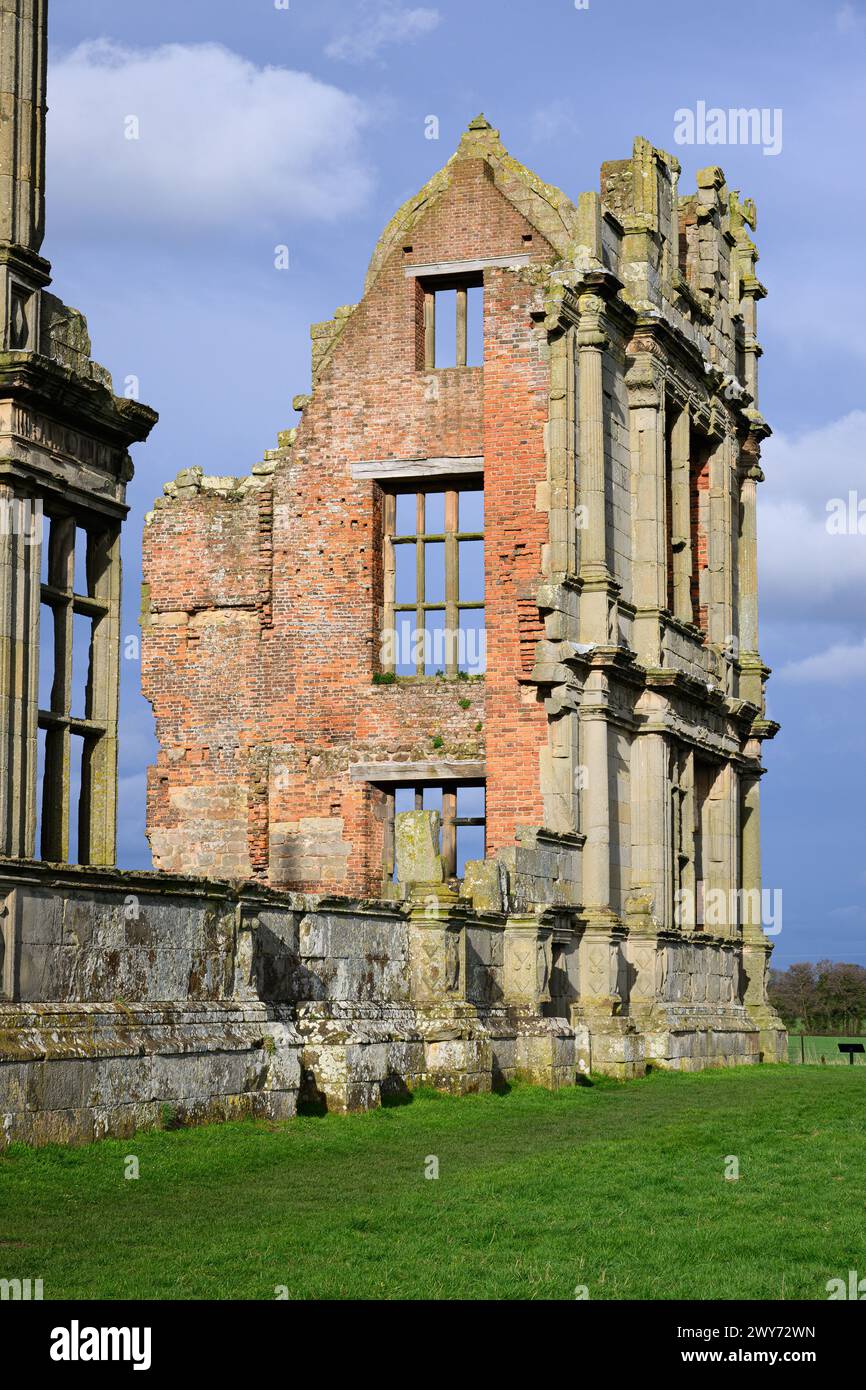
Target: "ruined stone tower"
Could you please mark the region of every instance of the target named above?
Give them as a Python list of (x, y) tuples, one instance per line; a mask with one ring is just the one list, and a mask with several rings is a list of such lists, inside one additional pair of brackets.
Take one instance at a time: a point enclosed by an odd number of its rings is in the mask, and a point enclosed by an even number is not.
[(50, 267), (40, 254), (45, 227), (46, 0), (0, 0), (0, 328), (3, 337), (0, 358), (0, 703), (3, 735), (0, 741), (0, 852), (13, 856), (106, 865), (115, 863), (118, 676), (120, 629), (120, 526), (126, 514), (125, 488), (131, 473), (128, 446), (146, 438), (157, 416), (145, 406), (113, 395), (109, 373), (92, 361), (85, 319), (48, 292)]

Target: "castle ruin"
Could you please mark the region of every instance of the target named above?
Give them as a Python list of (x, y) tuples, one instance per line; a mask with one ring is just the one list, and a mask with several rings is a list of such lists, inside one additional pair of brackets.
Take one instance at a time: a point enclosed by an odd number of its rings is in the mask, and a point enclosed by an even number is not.
[[(114, 396), (108, 373), (92, 361), (85, 320), (48, 292), (50, 268), (43, 258), (46, 0), (0, 0), (0, 499), (0, 640), (0, 1142), (92, 1138), (158, 1122), (166, 1106), (183, 1119), (293, 1115), (299, 1100), (356, 1109), (423, 1082), (457, 1091), (489, 1088), (519, 1075), (547, 1085), (573, 1084), (579, 1075), (782, 1060), (786, 1034), (765, 996), (770, 943), (761, 923), (760, 744), (777, 730), (766, 718), (757, 622), (756, 494), (765, 424), (759, 412), (755, 213), (714, 167), (699, 172), (696, 193), (680, 194), (678, 161), (641, 139), (574, 203), (512, 159), (484, 117), (472, 121), (451, 161), (391, 221), (375, 249), (361, 301), (313, 328), (313, 393), (294, 400), (301, 419), (246, 477), (211, 477), (190, 461), (148, 515), (144, 537), (143, 688), (153, 707), (161, 750), (147, 790), (154, 873), (114, 869), (121, 529), (132, 447), (157, 421), (148, 407)], [(78, 706), (71, 671), (82, 658), (89, 674)]]

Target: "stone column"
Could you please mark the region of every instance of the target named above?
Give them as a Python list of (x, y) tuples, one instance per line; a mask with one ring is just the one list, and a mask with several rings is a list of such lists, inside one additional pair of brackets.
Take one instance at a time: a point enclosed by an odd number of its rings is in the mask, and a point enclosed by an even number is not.
[(34, 252), (40, 251), (44, 234), (46, 78), (47, 62), (47, 0), (0, 0), (0, 175), (0, 242), (9, 242)]
[(704, 808), (705, 831), (703, 848), (705, 895), (705, 928), (708, 935), (735, 935), (735, 900), (733, 894), (738, 885), (738, 809), (736, 802), (738, 792), (736, 772), (730, 763), (725, 763), (718, 768), (712, 782)]
[(634, 361), (626, 376), (630, 402), (633, 491), (633, 596), (637, 611), (634, 630), (634, 643), (639, 659), (647, 666), (657, 669), (661, 664), (661, 611), (667, 607), (667, 552), (664, 391), (658, 364), (649, 346), (638, 343), (633, 349)]
[(548, 437), (548, 470), (550, 546), (548, 572), (558, 576), (576, 574), (578, 548), (575, 521), (576, 493), (575, 460), (575, 363), (574, 330), (570, 327), (556, 333), (550, 340), (550, 383)]
[(733, 635), (733, 552), (730, 478), (733, 466), (730, 441), (726, 438), (717, 442), (710, 457), (709, 468), (710, 493), (709, 501), (708, 565), (709, 573), (708, 618), (708, 634), (710, 642), (723, 651), (729, 648)]
[(39, 341), (40, 289), (50, 280), (49, 267), (39, 254), (44, 234), (45, 180), (45, 140), (47, 44), (47, 0), (0, 0), (0, 347), (6, 350), (38, 351)]
[(580, 577), (582, 582), (580, 612), (580, 641), (607, 646), (610, 630), (609, 606), (611, 594), (611, 577), (608, 565), (607, 508), (603, 377), (603, 353), (608, 341), (601, 327), (604, 302), (598, 295), (584, 294), (579, 299), (580, 323), (577, 334), (578, 356), (579, 491), (583, 525), (580, 534)]
[(760, 467), (746, 454), (745, 467), (741, 467), (740, 496), (741, 512), (738, 551), (738, 595), (740, 658), (742, 670), (740, 691), (742, 698), (763, 709), (763, 668), (758, 649), (757, 533), (757, 482), (764, 480)]
[(576, 1031), (578, 1061), (581, 1069), (597, 1069), (617, 1075), (631, 1075), (641, 1060), (640, 1041), (632, 1023), (618, 1016), (624, 999), (621, 987), (621, 945), (624, 933), (620, 918), (611, 903), (611, 804), (609, 756), (609, 680), (601, 669), (590, 671), (584, 690), (580, 713), (584, 771), (581, 824), (586, 837), (582, 852), (583, 918), (585, 924), (578, 946), (579, 995), (571, 1010), (572, 1024)]
[(589, 675), (584, 690), (580, 714), (584, 773), (583, 778), (581, 828), (586, 837), (583, 849), (583, 903), (589, 915), (610, 917), (610, 823), (611, 807), (609, 777), (608, 710), (609, 691), (607, 678), (601, 670), (594, 670)]
[[(753, 1022), (759, 1028), (761, 1059), (769, 1062), (787, 1060), (787, 1034), (779, 1016), (769, 1003), (766, 988), (772, 946), (764, 932), (761, 919), (762, 880), (760, 834), (760, 775), (741, 775), (741, 879), (743, 908), (742, 918), (743, 1001)], [(746, 750), (756, 756), (760, 746), (756, 744)]]
[(634, 893), (650, 895), (653, 903), (652, 914), (657, 927), (673, 926), (673, 848), (671, 755), (666, 734), (653, 726), (664, 712), (660, 696), (645, 696), (640, 705), (646, 704), (651, 724), (636, 735), (633, 747), (632, 778), (632, 884)]
[(0, 487), (0, 731), (0, 852), (11, 857), (33, 857), (35, 853), (38, 687), (41, 527), (41, 504), (17, 496), (11, 486)]

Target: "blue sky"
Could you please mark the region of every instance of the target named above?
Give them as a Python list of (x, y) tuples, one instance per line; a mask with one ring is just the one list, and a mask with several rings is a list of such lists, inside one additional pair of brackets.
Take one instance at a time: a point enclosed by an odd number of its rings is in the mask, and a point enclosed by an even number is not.
[[(636, 133), (679, 155), (686, 191), (699, 167), (717, 163), (758, 209), (759, 273), (771, 294), (760, 306), (761, 408), (776, 433), (765, 449), (761, 512), (762, 650), (772, 668), (769, 713), (785, 727), (765, 752), (769, 773), (763, 785), (765, 885), (783, 891), (783, 923), (774, 963), (827, 956), (866, 963), (866, 861), (863, 851), (866, 726), (860, 716), (866, 684), (866, 535), (827, 533), (828, 501), (866, 496), (864, 376), (866, 279), (863, 269), (866, 0), (729, 0), (721, 7), (676, 0), (594, 0), (474, 1), (303, 0), (156, 0), (118, 5), (116, 0), (51, 0), (48, 254), (59, 294), (87, 314), (97, 358), (114, 372), (116, 390), (132, 375), (162, 419), (150, 442), (137, 450), (125, 551), (125, 633), (136, 633), (142, 518), (165, 481), (195, 463), (212, 473), (245, 474), (295, 419), (290, 399), (309, 387), (309, 324), (358, 299), (372, 246), (396, 207), (448, 159), (470, 119), (483, 109), (513, 154), (572, 196), (597, 185), (601, 161), (628, 156)], [(138, 663), (126, 660), (123, 671), (120, 864), (146, 866), (143, 768), (155, 755), (151, 715), (140, 695)], [(756, 107), (782, 111), (782, 149), (770, 156), (758, 145), (676, 146), (675, 113), (703, 101), (709, 107)], [(289, 271), (273, 266), (277, 245), (289, 247)], [(141, 123), (137, 142), (123, 138), (130, 114)], [(439, 140), (426, 139), (429, 115), (439, 119)]]

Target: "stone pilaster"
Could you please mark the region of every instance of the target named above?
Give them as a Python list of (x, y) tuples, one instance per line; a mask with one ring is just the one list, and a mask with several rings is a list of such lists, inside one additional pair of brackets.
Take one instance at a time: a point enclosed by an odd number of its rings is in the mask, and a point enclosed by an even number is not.
[(42, 522), (41, 506), (31, 498), (22, 497), (11, 485), (1, 485), (0, 490), (0, 732), (0, 850), (5, 856), (33, 858), (36, 822), (35, 791), (37, 765), (38, 670), (37, 666)]
[(632, 882), (635, 892), (649, 895), (652, 900), (652, 912), (656, 925), (671, 926), (673, 918), (673, 875), (671, 755), (666, 734), (652, 727), (644, 727), (636, 738), (633, 749), (632, 778)]
[(578, 355), (579, 489), (581, 511), (580, 552), (581, 603), (580, 608), (580, 636), (582, 642), (605, 645), (609, 642), (610, 624), (611, 576), (609, 566), (607, 520), (607, 483), (605, 461), (605, 431), (603, 379), (603, 355), (609, 341), (602, 328), (604, 300), (596, 294), (584, 294), (579, 298), (580, 324), (577, 334)]
[(651, 341), (638, 337), (631, 346), (632, 364), (626, 376), (630, 404), (633, 504), (633, 596), (636, 609), (634, 643), (639, 659), (649, 667), (661, 666), (662, 612), (667, 606), (667, 547), (665, 439), (665, 399), (661, 363), (655, 354)]
[[(743, 912), (742, 931), (743, 975), (743, 1001), (752, 1020), (760, 1031), (760, 1047), (763, 1061), (781, 1061), (787, 1059), (787, 1035), (781, 1020), (767, 999), (767, 979), (772, 946), (763, 929), (761, 912), (762, 886), (760, 827), (760, 775), (745, 776), (741, 777), (742, 858), (741, 873)], [(757, 752), (757, 745), (750, 751)]]
[(549, 554), (546, 569), (549, 574), (559, 576), (576, 574), (578, 548), (575, 521), (576, 497), (575, 446), (575, 338), (573, 327), (569, 325), (552, 337), (550, 348), (550, 395), (547, 443), (548, 465)]
[(740, 349), (742, 379), (754, 413), (759, 409), (758, 380), (758, 365), (762, 351), (757, 336), (757, 305), (766, 295), (767, 291), (756, 275), (756, 264), (759, 258), (756, 247), (746, 228), (755, 230), (757, 218), (755, 206), (751, 199), (741, 200), (737, 192), (730, 192), (729, 197), (729, 213), (730, 233), (734, 241), (733, 262), (736, 274), (737, 306), (743, 327)]
[(603, 671), (596, 669), (590, 673), (585, 684), (580, 712), (583, 776), (581, 830), (586, 837), (583, 849), (583, 901), (586, 912), (591, 919), (605, 921), (612, 919), (610, 900), (610, 826), (611, 812), (608, 715), (609, 697), (608, 679)]
[(550, 981), (552, 966), (552, 928), (540, 926), (536, 916), (510, 916), (505, 930), (504, 953), (504, 994), (506, 1003), (540, 1012), (541, 1006), (550, 1000)]
[(0, 241), (9, 242), (38, 253), (44, 236), (46, 79), (47, 63), (47, 0), (0, 0), (0, 178)]
[(710, 492), (709, 498), (708, 559), (708, 636), (711, 643), (721, 651), (729, 649), (734, 635), (733, 594), (733, 525), (731, 489), (731, 476), (735, 467), (731, 440), (726, 436), (717, 442), (710, 458), (709, 469)]
[(742, 697), (762, 710), (764, 669), (759, 654), (757, 554), (757, 484), (764, 479), (753, 450), (744, 448), (740, 472), (740, 531), (738, 547), (739, 569), (738, 595), (740, 660), (742, 669), (740, 692)]
[(49, 267), (39, 254), (44, 235), (45, 183), (45, 141), (47, 38), (47, 0), (0, 0), (0, 333), (4, 350), (39, 351), (40, 291), (49, 281)]

